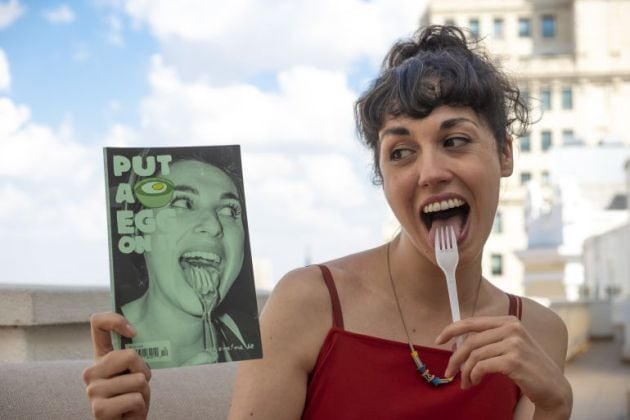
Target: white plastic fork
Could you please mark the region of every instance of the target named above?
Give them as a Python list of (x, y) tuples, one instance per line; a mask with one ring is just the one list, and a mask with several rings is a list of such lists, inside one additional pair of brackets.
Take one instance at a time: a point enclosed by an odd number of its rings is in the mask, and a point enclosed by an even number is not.
[[(454, 230), (452, 226), (444, 227), (445, 226), (436, 228), (435, 237), (435, 254), (438, 265), (444, 273), (446, 280), (450, 305), (453, 323), (461, 320), (455, 273), (458, 262), (458, 249), (457, 242)], [(456, 339), (457, 348), (463, 344), (463, 337), (459, 335)]]

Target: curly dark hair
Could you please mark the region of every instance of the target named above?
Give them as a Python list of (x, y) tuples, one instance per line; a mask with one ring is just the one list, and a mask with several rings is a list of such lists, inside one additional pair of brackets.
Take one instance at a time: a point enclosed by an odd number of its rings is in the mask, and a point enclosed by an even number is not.
[(515, 83), (493, 64), (485, 51), (473, 37), (467, 38), (462, 30), (454, 26), (433, 25), (418, 30), (410, 39), (398, 41), (390, 50), (383, 61), (380, 74), (355, 103), (355, 118), (357, 130), (365, 145), (373, 150), (373, 183), (382, 184), (382, 176), (379, 165), (379, 132), (387, 118), (404, 115), (413, 118), (426, 118), (435, 108), (443, 105), (469, 107), (486, 120), (495, 138), (498, 152), (503, 150), (507, 135), (520, 135), (526, 131), (529, 124), (529, 112), (526, 102)]

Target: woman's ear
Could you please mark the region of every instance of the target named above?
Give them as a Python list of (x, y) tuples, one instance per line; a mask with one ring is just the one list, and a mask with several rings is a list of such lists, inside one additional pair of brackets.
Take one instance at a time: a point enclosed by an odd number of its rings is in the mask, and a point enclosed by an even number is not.
[(500, 153), (500, 157), (501, 177), (509, 177), (513, 172), (513, 138), (509, 135), (505, 137), (503, 147)]

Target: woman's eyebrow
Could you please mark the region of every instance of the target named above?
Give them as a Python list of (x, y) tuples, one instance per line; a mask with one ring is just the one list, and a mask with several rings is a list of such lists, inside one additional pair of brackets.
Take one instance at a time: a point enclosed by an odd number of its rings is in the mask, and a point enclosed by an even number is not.
[[(175, 186), (174, 190), (176, 191), (192, 193), (192, 194), (199, 195), (199, 190), (194, 187), (187, 185), (180, 185), (182, 184)], [(240, 201), (240, 197), (236, 194), (231, 192), (226, 192), (221, 195), (221, 199), (233, 199), (239, 201)]]
[(182, 184), (175, 186), (174, 190), (177, 191), (188, 192), (194, 194), (199, 195), (199, 191), (195, 188), (191, 186), (185, 185), (180, 185)]
[(394, 126), (396, 127), (391, 127), (384, 130), (383, 131), (380, 137), (382, 138), (388, 136), (388, 135), (401, 136), (409, 135), (410, 134), (409, 130), (405, 127), (401, 126)]
[(456, 118), (451, 118), (443, 121), (440, 126), (440, 130), (444, 130), (452, 128), (460, 124), (467, 122), (472, 124), (478, 127), (478, 123), (473, 120), (468, 118), (462, 117), (458, 117)]
[(240, 202), (240, 198), (237, 194), (230, 192), (226, 192), (221, 195), (221, 199), (233, 199)]

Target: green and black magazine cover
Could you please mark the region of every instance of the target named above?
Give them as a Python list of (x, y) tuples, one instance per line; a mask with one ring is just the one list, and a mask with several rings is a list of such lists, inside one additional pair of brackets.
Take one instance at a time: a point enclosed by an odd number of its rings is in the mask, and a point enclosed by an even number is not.
[(114, 310), (124, 316), (138, 332), (132, 339), (113, 334), (114, 348), (134, 348), (152, 368), (161, 368), (262, 358), (258, 314), (244, 193), (240, 146), (202, 146), (198, 147), (140, 148), (104, 148), (108, 217), (111, 285)]

